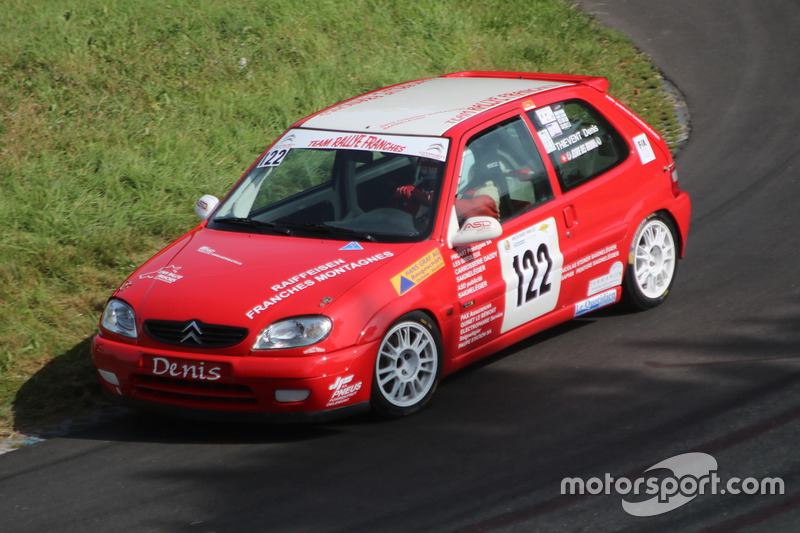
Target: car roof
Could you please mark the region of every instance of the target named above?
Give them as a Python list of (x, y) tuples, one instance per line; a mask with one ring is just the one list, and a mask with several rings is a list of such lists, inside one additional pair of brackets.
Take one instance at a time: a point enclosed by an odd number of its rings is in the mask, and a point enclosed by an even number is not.
[(585, 76), (490, 72), (465, 72), (403, 83), (361, 95), (333, 106), (313, 115), (301, 123), (302, 128), (369, 133), (390, 133), (408, 135), (440, 136), (453, 127), (489, 109), (550, 89), (584, 83), (604, 91), (608, 85), (605, 79)]

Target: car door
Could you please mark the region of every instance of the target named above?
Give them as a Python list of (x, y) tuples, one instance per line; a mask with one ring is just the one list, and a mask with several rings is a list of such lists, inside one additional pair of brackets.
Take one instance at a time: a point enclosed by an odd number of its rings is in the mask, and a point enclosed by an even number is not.
[(453, 250), (451, 258), (458, 290), (460, 312), (458, 352), (466, 353), (512, 329), (541, 317), (566, 304), (561, 278), (563, 265), (576, 259), (577, 251), (569, 237), (562, 215), (564, 201), (554, 195), (551, 178), (546, 169), (527, 122), (519, 115), (483, 129), (470, 137), (463, 149), (457, 190), (456, 209), (460, 224), (466, 223), (463, 203), (476, 202), (482, 196), (491, 199), (503, 229), (501, 238)]
[(631, 223), (624, 218), (641, 195), (642, 182), (635, 172), (635, 165), (627, 143), (620, 132), (587, 100), (572, 98), (536, 108), (527, 112), (553, 168), (563, 195), (564, 205), (562, 216), (567, 229), (580, 251), (576, 260), (564, 264), (564, 279), (571, 279), (577, 287), (576, 302), (607, 290), (621, 283), (627, 251), (625, 241)]

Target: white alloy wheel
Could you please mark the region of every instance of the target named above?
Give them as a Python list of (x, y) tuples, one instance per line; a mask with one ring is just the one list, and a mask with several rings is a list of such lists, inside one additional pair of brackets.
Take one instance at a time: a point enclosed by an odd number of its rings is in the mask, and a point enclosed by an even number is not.
[(384, 337), (377, 354), (373, 384), (373, 406), (382, 414), (389, 416), (403, 416), (417, 411), (429, 400), (435, 389), (440, 373), (440, 347), (439, 333), (425, 314), (415, 311), (403, 317), (391, 327)]
[(628, 267), (625, 286), (629, 302), (639, 309), (646, 309), (656, 306), (665, 299), (673, 283), (677, 266), (677, 251), (674, 226), (670, 220), (662, 215), (657, 214), (649, 216), (640, 226), (632, 244), (631, 262)]

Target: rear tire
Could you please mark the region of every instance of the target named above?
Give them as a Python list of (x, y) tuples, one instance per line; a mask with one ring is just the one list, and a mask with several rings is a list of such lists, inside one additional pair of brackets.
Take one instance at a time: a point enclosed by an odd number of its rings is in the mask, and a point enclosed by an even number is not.
[(395, 418), (410, 415), (420, 410), (431, 398), (437, 387), (441, 371), (441, 337), (437, 327), (425, 313), (417, 311), (406, 314), (396, 321), (386, 333), (380, 345), (375, 364), (371, 396), (371, 402), (374, 410), (385, 417)]
[(659, 213), (654, 213), (642, 221), (632, 242), (623, 287), (623, 299), (631, 307), (638, 310), (646, 310), (657, 306), (665, 300), (669, 293), (675, 278), (678, 256), (676, 233), (674, 225), (668, 217)]

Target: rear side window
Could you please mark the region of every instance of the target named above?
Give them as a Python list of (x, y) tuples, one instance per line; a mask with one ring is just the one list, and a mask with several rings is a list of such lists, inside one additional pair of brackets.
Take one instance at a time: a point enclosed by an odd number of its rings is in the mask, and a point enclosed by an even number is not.
[(623, 138), (599, 112), (586, 102), (579, 100), (570, 100), (530, 110), (527, 115), (532, 121), (556, 171), (563, 190), (567, 191), (600, 175), (621, 163), (627, 158), (629, 151)]

